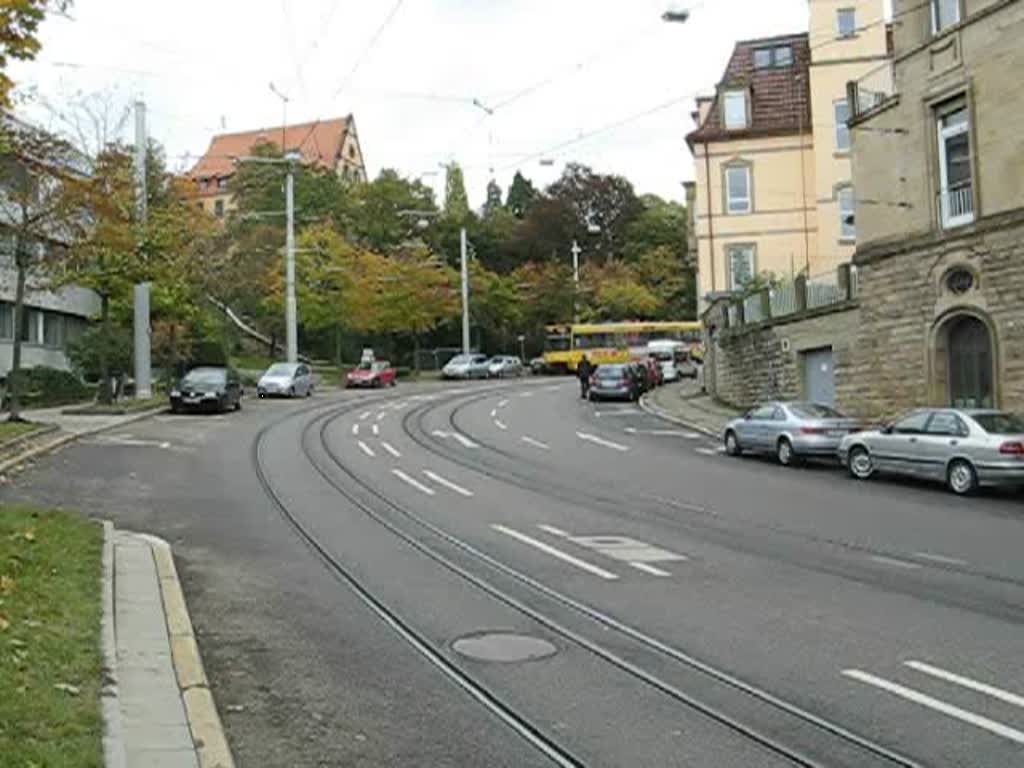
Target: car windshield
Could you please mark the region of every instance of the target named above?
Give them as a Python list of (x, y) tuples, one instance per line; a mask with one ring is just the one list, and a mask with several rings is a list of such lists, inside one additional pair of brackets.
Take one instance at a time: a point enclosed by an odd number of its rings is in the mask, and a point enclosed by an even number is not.
[(289, 376), (293, 375), (296, 369), (296, 365), (285, 363), (278, 363), (273, 365), (267, 370), (266, 375), (271, 376)]
[(842, 413), (828, 406), (816, 403), (797, 403), (788, 405), (789, 410), (796, 416), (807, 419), (840, 419), (845, 417)]
[(364, 371), (368, 371), (373, 370), (373, 363), (365, 362), (358, 365), (357, 370)]
[(649, 356), (659, 361), (666, 362), (672, 361), (674, 358), (673, 352), (666, 350), (662, 351), (652, 351)]
[(380, 372), (386, 370), (388, 367), (388, 363), (384, 362), (377, 362), (372, 364), (372, 370), (376, 372)]
[(216, 384), (220, 384), (225, 381), (226, 371), (219, 369), (202, 369), (189, 372), (182, 380), (182, 385)]
[(472, 359), (471, 356), (465, 355), (459, 355), (454, 357), (449, 361), (448, 365), (464, 365), (470, 363)]
[(1003, 412), (972, 415), (973, 420), (986, 432), (992, 434), (1024, 434), (1024, 420), (1016, 414)]
[(602, 366), (597, 370), (596, 375), (599, 378), (607, 379), (616, 378), (620, 378), (624, 375), (626, 368), (622, 365), (612, 365), (610, 366)]

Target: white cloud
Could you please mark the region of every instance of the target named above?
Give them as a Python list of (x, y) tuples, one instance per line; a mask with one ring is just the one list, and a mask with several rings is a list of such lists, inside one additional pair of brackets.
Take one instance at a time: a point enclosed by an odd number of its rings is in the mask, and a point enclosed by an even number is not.
[[(73, 21), (49, 19), (43, 27), (43, 51), (36, 62), (16, 65), (13, 75), (24, 84), (33, 84), (53, 103), (71, 92), (116, 89), (126, 102), (139, 95), (151, 106), (150, 130), (172, 157), (201, 154), (213, 132), (280, 125), (282, 105), (267, 87), (271, 80), (290, 96), (289, 122), (354, 113), (371, 174), (389, 165), (410, 176), (436, 169), (439, 162), (454, 158), (464, 165), (471, 201), (481, 203), (491, 167), (504, 188), (517, 167), (541, 185), (556, 178), (561, 162), (578, 161), (627, 176), (640, 191), (680, 199), (680, 181), (693, 175), (683, 137), (691, 128), (692, 98), (549, 154), (544, 150), (673, 100), (711, 90), (723, 71), (735, 40), (801, 30), (807, 28), (807, 0), (706, 0), (692, 4), (692, 18), (684, 25), (662, 23), (659, 16), (672, 2), (632, 0), (405, 0), (370, 52), (365, 47), (394, 6), (394, 0), (161, 0), (76, 0)], [(531, 87), (536, 88), (488, 114), (470, 102), (475, 98), (490, 108)], [(556, 166), (540, 167), (539, 156), (556, 160)], [(440, 189), (441, 176), (425, 179)], [(26, 111), (39, 117), (39, 106)]]

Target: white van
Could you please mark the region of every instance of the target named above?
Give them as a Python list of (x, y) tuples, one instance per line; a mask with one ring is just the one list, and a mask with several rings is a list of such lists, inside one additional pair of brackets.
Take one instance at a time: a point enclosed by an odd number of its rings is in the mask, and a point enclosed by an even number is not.
[(681, 376), (692, 376), (696, 371), (689, 359), (688, 346), (684, 341), (666, 340), (651, 340), (647, 345), (647, 355), (657, 360), (661, 368), (664, 382), (677, 381)]

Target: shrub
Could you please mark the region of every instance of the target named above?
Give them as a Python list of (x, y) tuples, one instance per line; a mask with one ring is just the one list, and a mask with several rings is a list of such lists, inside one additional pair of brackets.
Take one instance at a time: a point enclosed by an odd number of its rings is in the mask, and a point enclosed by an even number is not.
[[(8, 388), (10, 384), (10, 379), (16, 377), (18, 381), (22, 407), (47, 407), (79, 402), (91, 399), (94, 393), (92, 388), (84, 383), (78, 376), (70, 372), (43, 366), (20, 370), (8, 376)], [(6, 397), (4, 397), (4, 409), (8, 405)]]
[[(89, 328), (77, 339), (68, 344), (67, 355), (74, 368), (81, 376), (90, 381), (97, 381), (100, 377), (100, 353), (104, 340), (101, 326), (95, 325)], [(113, 325), (110, 330), (110, 336), (107, 345), (108, 364), (111, 377), (127, 376), (132, 370), (133, 337), (130, 330), (122, 326)]]

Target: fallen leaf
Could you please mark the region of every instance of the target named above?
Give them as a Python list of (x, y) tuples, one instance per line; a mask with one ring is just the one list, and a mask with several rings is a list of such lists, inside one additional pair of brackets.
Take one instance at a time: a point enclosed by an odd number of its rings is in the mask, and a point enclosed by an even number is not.
[(27, 646), (27, 643), (17, 638), (13, 638), (9, 641), (12, 646), (19, 648)]
[(9, 620), (4, 616), (0, 614), (0, 631), (4, 631), (9, 628), (10, 624)]
[(0, 575), (0, 592), (6, 593), (11, 591), (14, 589), (15, 583), (14, 579), (9, 576), (5, 575)]
[(26, 541), (34, 542), (36, 538), (34, 531), (30, 529), (24, 532), (23, 537)]
[(79, 688), (73, 685), (62, 683), (54, 684), (54, 688), (61, 691), (73, 696), (77, 696), (80, 692)]

